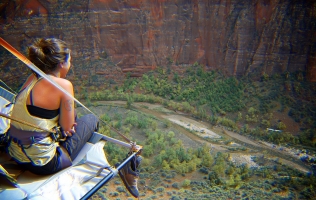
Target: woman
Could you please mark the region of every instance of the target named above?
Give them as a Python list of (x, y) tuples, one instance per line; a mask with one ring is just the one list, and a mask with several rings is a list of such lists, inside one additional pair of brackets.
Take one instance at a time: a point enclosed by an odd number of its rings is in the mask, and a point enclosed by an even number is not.
[[(8, 147), (9, 154), (20, 164), (32, 172), (38, 174), (51, 174), (56, 172), (71, 165), (71, 161), (76, 157), (83, 146), (89, 139), (94, 131), (97, 129), (98, 119), (92, 114), (84, 116), (75, 122), (75, 117), (74, 102), (72, 98), (65, 94), (46, 80), (35, 73), (31, 74), (23, 85), (20, 92), (16, 98), (11, 116), (14, 118), (39, 126), (39, 130), (21, 123), (11, 121), (11, 125), (9, 133), (11, 140)], [(51, 38), (49, 39), (38, 39), (28, 49), (28, 54), (29, 60), (45, 73), (55, 82), (73, 96), (73, 84), (65, 78), (71, 66), (71, 59), (70, 50), (65, 42), (58, 39)], [(56, 140), (52, 134), (41, 130), (54, 130), (58, 127), (66, 137), (66, 141), (62, 142)]]

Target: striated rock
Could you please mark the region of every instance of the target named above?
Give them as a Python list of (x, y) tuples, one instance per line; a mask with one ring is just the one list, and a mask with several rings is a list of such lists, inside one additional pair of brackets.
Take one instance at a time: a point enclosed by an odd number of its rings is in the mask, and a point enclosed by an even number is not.
[[(178, 72), (182, 71), (183, 66), (187, 66), (197, 62), (204, 65), (206, 70), (219, 69), (229, 76), (238, 76), (249, 75), (254, 78), (267, 74), (300, 71), (306, 72), (309, 81), (316, 81), (315, 59), (316, 55), (316, 2), (301, 0), (290, 1), (284, 0), (206, 0), (202, 1), (194, 0), (190, 1), (180, 0), (128, 0), (84, 0), (80, 1), (70, 0), (61, 1), (53, 0), (23, 0), (17, 1), (3, 0), (0, 4), (0, 33), (2, 37), (19, 50), (25, 53), (26, 47), (34, 37), (56, 37), (67, 41), (71, 46), (73, 54), (73, 64), (75, 69), (70, 76), (71, 81), (79, 81), (87, 77), (93, 77), (88, 83), (121, 82), (125, 73), (130, 73), (134, 77), (139, 77), (144, 73), (159, 66), (170, 66)], [(10, 77), (4, 71), (8, 70), (7, 60), (13, 58), (1, 49), (1, 77)]]
[(316, 82), (316, 55), (312, 56), (311, 54), (308, 58), (307, 67), (307, 79), (312, 82)]

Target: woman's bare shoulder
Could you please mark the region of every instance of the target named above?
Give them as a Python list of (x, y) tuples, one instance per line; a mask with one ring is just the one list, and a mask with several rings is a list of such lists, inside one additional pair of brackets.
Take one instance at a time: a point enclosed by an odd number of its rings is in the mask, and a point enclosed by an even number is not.
[(57, 83), (62, 87), (67, 90), (71, 89), (71, 90), (73, 89), (73, 85), (69, 80), (61, 78), (54, 77), (53, 80)]

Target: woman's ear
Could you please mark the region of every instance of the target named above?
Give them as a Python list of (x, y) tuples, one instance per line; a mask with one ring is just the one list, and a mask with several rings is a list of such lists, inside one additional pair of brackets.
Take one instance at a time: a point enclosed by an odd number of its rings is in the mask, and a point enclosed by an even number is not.
[(58, 64), (60, 68), (63, 68), (63, 64), (65, 63), (60, 63)]

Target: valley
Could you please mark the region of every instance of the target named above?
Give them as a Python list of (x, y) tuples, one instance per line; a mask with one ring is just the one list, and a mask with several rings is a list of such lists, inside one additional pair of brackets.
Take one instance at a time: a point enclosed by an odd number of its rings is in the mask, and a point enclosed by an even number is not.
[[(156, 121), (164, 122), (169, 121), (177, 139), (181, 140), (183, 147), (187, 149), (195, 149), (204, 145), (208, 147), (210, 155), (214, 157), (219, 153), (223, 153), (228, 155), (227, 160), (226, 171), (232, 166), (239, 167), (245, 166), (250, 170), (259, 171), (287, 166), (298, 173), (306, 176), (312, 172), (311, 166), (303, 162), (287, 148), (271, 144), (266, 142), (255, 140), (226, 129), (222, 126), (213, 126), (200, 120), (195, 119), (184, 113), (170, 110), (159, 104), (153, 104), (142, 102), (137, 102), (133, 103), (131, 109), (125, 109), (126, 101), (100, 101), (94, 103), (99, 105), (92, 109), (100, 114), (106, 112), (110, 116), (116, 116), (122, 113), (127, 114), (131, 112), (142, 113)], [(191, 172), (183, 173), (179, 173), (173, 170), (163, 170), (158, 168), (147, 171), (145, 170), (140, 172), (140, 176), (139, 183), (139, 189), (142, 194), (141, 199), (153, 198), (159, 194), (159, 198), (168, 199), (174, 196), (182, 197), (186, 196), (185, 191), (191, 187), (194, 181), (199, 182), (206, 178), (201, 171), (202, 167)], [(106, 186), (102, 191), (108, 192), (100, 196), (116, 197), (122, 199), (132, 199), (128, 193), (121, 187), (119, 178), (117, 177)], [(137, 140), (137, 143), (145, 146), (144, 141), (145, 138), (139, 133), (140, 129), (131, 130), (128, 136)], [(282, 179), (284, 173), (279, 174), (277, 171), (271, 175), (260, 176), (259, 179), (264, 180)], [(195, 195), (193, 192), (191, 197), (197, 197), (204, 194), (204, 190), (199, 190)], [(154, 157), (145, 157), (147, 165), (154, 162)], [(183, 186), (184, 182), (190, 180), (190, 186)], [(224, 175), (223, 180), (229, 181), (229, 176)], [(172, 186), (172, 182), (179, 184), (179, 188)], [(99, 198), (100, 192), (94, 195), (95, 200)], [(246, 181), (242, 181), (244, 184), (253, 179), (253, 177)], [(212, 171), (212, 166), (206, 169)], [(163, 179), (166, 175), (170, 178)], [(241, 186), (235, 186), (232, 188), (238, 188)], [(160, 176), (159, 181), (155, 180)], [(112, 120), (113, 124), (115, 124), (115, 120)], [(160, 192), (156, 191), (159, 187)], [(124, 131), (124, 128), (119, 129)]]

